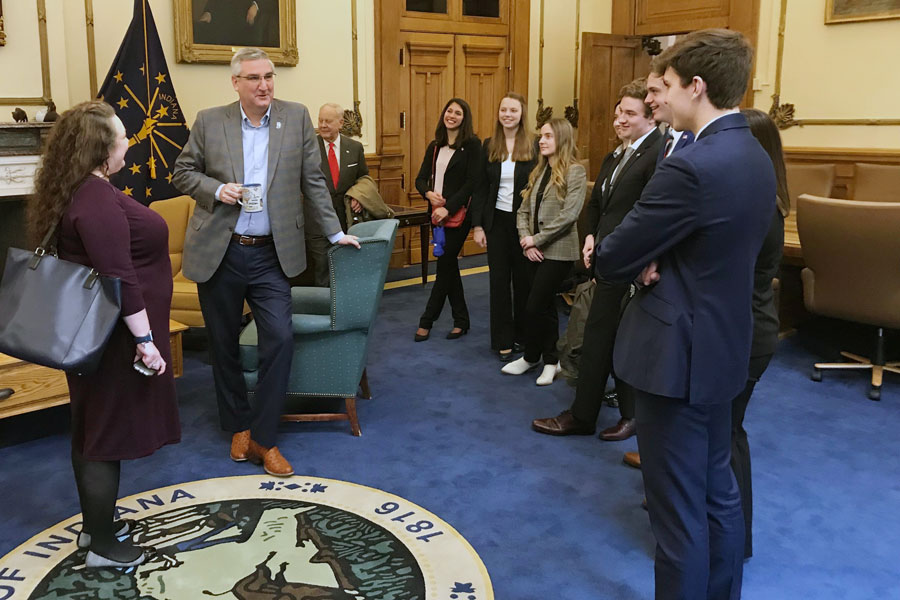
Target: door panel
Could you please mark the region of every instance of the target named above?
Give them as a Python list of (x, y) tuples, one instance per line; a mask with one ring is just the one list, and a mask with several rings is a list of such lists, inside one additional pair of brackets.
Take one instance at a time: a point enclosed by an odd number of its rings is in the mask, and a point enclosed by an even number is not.
[(508, 90), (508, 79), (506, 39), (501, 37), (471, 36), (456, 36), (455, 50), (456, 56), (456, 90), (458, 95), (469, 103), (473, 113), (475, 134), (483, 140), (493, 134), (498, 103)]
[(589, 179), (593, 180), (597, 175), (603, 159), (618, 143), (612, 127), (615, 106), (619, 89), (637, 76), (647, 75), (646, 59), (642, 57), (640, 37), (583, 32), (582, 39), (581, 80), (579, 98), (579, 127), (578, 146), (581, 157), (589, 159)]
[(407, 201), (411, 205), (422, 205), (424, 201), (415, 190), (414, 180), (422, 161), (428, 144), (434, 138), (434, 130), (444, 105), (454, 94), (454, 36), (449, 34), (403, 33), (402, 37), (407, 58), (402, 76), (401, 105), (406, 115), (406, 128), (400, 135), (405, 157), (405, 172), (409, 174), (406, 180)]

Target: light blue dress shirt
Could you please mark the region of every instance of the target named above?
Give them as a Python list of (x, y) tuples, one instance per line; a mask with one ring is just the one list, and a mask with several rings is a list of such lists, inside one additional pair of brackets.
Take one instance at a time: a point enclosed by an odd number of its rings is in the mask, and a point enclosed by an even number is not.
[[(261, 196), (263, 200), (263, 211), (249, 213), (242, 209), (234, 230), (238, 235), (257, 236), (271, 235), (271, 227), (268, 212), (267, 190), (268, 168), (269, 130), (271, 109), (271, 103), (259, 126), (254, 126), (240, 105), (244, 170), (242, 184), (259, 184), (261, 188)], [(343, 230), (326, 236), (333, 245), (344, 236)], [(215, 196), (218, 201), (223, 184), (216, 191)]]

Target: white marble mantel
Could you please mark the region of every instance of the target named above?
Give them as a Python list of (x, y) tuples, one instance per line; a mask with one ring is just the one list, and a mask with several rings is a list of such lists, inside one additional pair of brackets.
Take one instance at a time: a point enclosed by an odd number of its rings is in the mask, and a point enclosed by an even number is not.
[(0, 197), (23, 196), (33, 193), (34, 189), (34, 176), (40, 162), (40, 157), (36, 155), (18, 155), (14, 156), (0, 156)]

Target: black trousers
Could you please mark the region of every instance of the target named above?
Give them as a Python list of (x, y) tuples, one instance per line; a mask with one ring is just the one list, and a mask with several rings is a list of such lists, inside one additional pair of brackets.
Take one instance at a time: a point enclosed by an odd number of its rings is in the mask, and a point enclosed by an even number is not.
[(711, 405), (690, 404), (685, 400), (659, 396), (633, 389), (636, 402), (637, 436), (642, 463), (641, 467), (652, 530), (657, 543), (655, 558), (655, 587), (657, 600), (705, 599), (710, 600), (739, 600), (741, 593), (744, 539), (744, 525), (738, 488), (730, 465), (731, 443), (731, 403), (727, 401)]
[(771, 354), (750, 358), (748, 379), (744, 389), (732, 400), (732, 426), (731, 467), (734, 473), (740, 493), (745, 527), (744, 558), (752, 557), (752, 515), (753, 511), (752, 498), (751, 459), (747, 433), (743, 426), (743, 422), (747, 407), (755, 386), (765, 371), (773, 355)]
[[(218, 269), (208, 281), (198, 284), (199, 299), (208, 337), (221, 426), (225, 431), (234, 432), (250, 429), (253, 440), (265, 447), (276, 446), (276, 432), (285, 397), (292, 358), (291, 300), (290, 285), (279, 264), (274, 244), (259, 246), (243, 246), (231, 241)], [(238, 341), (241, 325), (243, 303), (246, 298), (258, 327), (259, 377), (253, 406), (249, 403), (241, 366)]]
[[(606, 382), (612, 369), (612, 359), (616, 333), (620, 318), (622, 302), (629, 290), (630, 284), (609, 283), (599, 279), (595, 287), (593, 297), (584, 326), (584, 334), (581, 353), (575, 399), (571, 408), (572, 414), (578, 421), (592, 425), (596, 423), (602, 404)], [(625, 384), (616, 378), (620, 413), (622, 418), (634, 418), (634, 401)]]
[(562, 281), (569, 275), (574, 261), (561, 261), (545, 259), (541, 262), (530, 263), (532, 277), (526, 307), (527, 333), (524, 357), (527, 362), (535, 363), (542, 359), (545, 364), (555, 364), (559, 362), (557, 343), (559, 335), (558, 316), (555, 299)]
[(491, 349), (496, 350), (512, 349), (514, 343), (525, 344), (526, 334), (526, 303), (529, 291), (529, 261), (524, 256), (520, 246), (516, 222), (516, 214), (495, 209), (491, 229), (486, 232), (489, 273)]
[[(468, 219), (458, 228), (444, 228), (445, 236), (444, 254), (436, 260), (436, 277), (431, 293), (419, 322), (419, 328), (430, 329), (441, 314), (445, 301), (449, 298), (454, 326), (463, 329), (468, 329), (470, 325), (469, 315), (465, 299), (463, 286), (458, 263), (458, 257), (470, 229), (471, 223)], [(428, 244), (427, 239), (421, 242)]]

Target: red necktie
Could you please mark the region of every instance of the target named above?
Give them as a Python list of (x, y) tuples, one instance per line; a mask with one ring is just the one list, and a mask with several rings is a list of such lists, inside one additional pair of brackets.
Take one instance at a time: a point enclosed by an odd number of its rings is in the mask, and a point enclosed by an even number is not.
[(664, 158), (667, 158), (671, 153), (673, 149), (674, 145), (674, 137), (670, 130), (667, 134), (666, 139), (664, 155)]
[(334, 149), (334, 143), (330, 142), (329, 144), (328, 161), (334, 187), (337, 188), (339, 180), (340, 171), (339, 166)]

